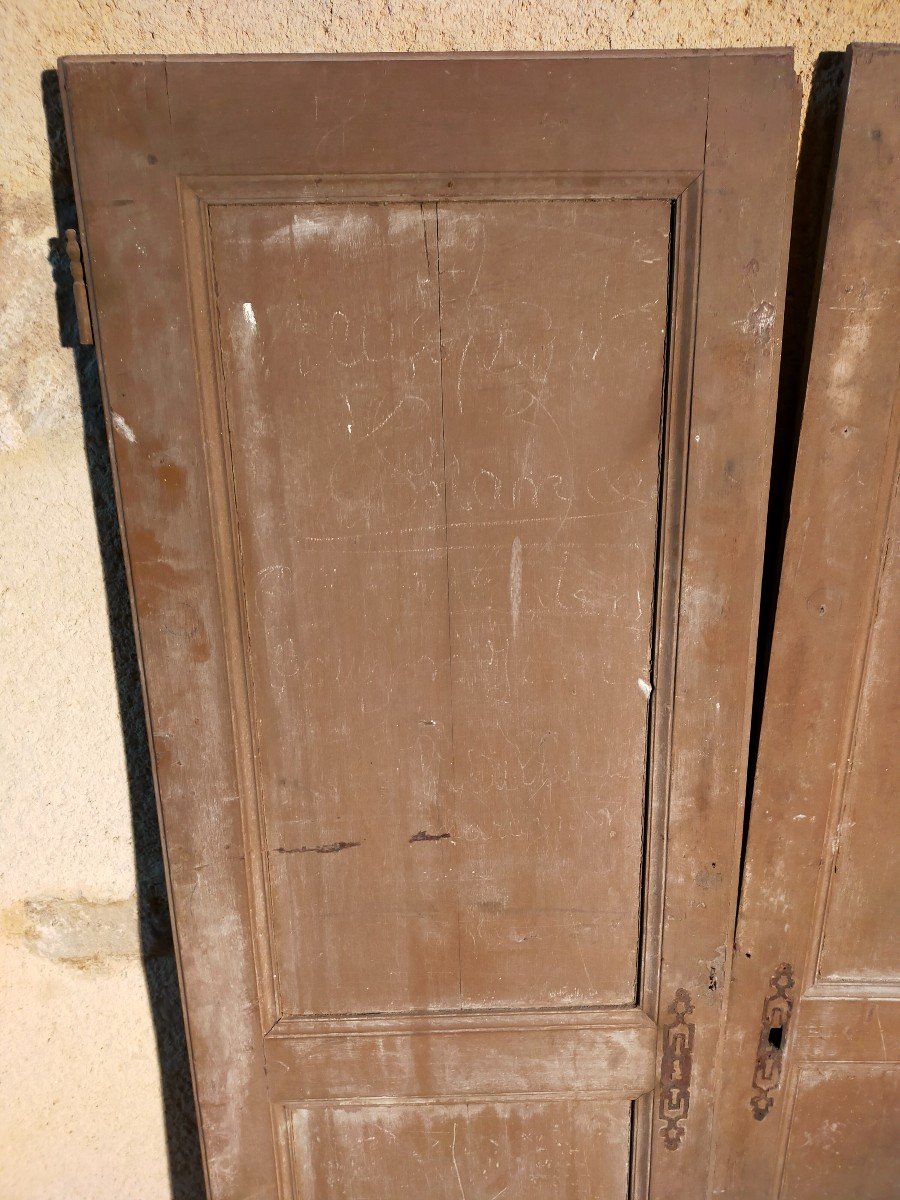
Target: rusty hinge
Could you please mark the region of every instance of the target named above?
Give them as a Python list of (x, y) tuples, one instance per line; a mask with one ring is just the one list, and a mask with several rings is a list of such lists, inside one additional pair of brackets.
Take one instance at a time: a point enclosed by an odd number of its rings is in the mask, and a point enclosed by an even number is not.
[(782, 1072), (789, 1023), (793, 1006), (793, 1000), (790, 993), (795, 984), (792, 965), (788, 963), (781, 963), (770, 980), (770, 989), (764, 1000), (762, 1015), (762, 1024), (753, 1079), (753, 1094), (749, 1103), (755, 1119), (761, 1122), (772, 1108)]
[(73, 289), (79, 341), (80, 345), (93, 345), (93, 332), (84, 275), (80, 245), (76, 231), (72, 228), (65, 230), (66, 246), (73, 283)]
[(664, 1026), (658, 1115), (663, 1123), (661, 1133), (667, 1150), (676, 1150), (683, 1142), (685, 1131), (684, 1125), (689, 1108), (695, 1025), (689, 1018), (694, 1011), (689, 993), (680, 987), (676, 992), (673, 1003), (668, 1006), (669, 1022)]

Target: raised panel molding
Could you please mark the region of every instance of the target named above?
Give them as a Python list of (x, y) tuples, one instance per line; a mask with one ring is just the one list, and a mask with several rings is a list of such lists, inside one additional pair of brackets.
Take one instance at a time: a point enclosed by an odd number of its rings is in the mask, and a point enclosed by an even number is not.
[(652, 1017), (656, 1017), (662, 909), (666, 868), (664, 852), (668, 804), (670, 727), (674, 716), (674, 687), (691, 381), (694, 343), (694, 315), (702, 175), (664, 175), (635, 177), (598, 175), (402, 178), (183, 178), (180, 188), (204, 423), (209, 432), (209, 445), (221, 448), (206, 461), (211, 501), (216, 520), (220, 588), (228, 642), (236, 742), (241, 769), (241, 794), (264, 1032), (279, 1028), (284, 1034), (298, 1018), (280, 1007), (275, 990), (275, 950), (272, 940), (264, 815), (256, 779), (253, 706), (247, 645), (246, 599), (240, 578), (238, 541), (211, 259), (209, 205), (340, 203), (395, 203), (452, 201), (579, 200), (666, 199), (671, 205), (667, 363), (660, 450), (661, 494), (657, 533), (651, 676), (653, 680), (645, 802), (646, 826), (639, 983), (635, 1002)]

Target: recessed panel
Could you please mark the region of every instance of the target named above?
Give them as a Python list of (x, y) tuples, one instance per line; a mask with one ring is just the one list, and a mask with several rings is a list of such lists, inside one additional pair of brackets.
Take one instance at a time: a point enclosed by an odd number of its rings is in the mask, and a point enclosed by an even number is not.
[(631, 1106), (624, 1102), (485, 1103), (320, 1107), (293, 1110), (288, 1114), (298, 1195), (305, 1200), (471, 1200), (499, 1200), (503, 1196), (523, 1200), (580, 1200), (584, 1197), (622, 1197), (626, 1195)]
[(455, 824), (466, 848), (459, 854), (461, 999), (470, 1004), (634, 1003), (638, 925), (665, 332), (669, 206), (662, 204), (576, 202), (443, 205), (440, 210), (441, 302), (448, 494)]
[(900, 1142), (897, 1137), (897, 1114), (900, 1109), (900, 1074), (892, 1063), (883, 1066), (839, 1064), (802, 1070), (798, 1082), (778, 1200), (896, 1200), (900, 1175)]
[(212, 248), (243, 587), (256, 760), (268, 856), (269, 913), (281, 1013), (297, 1015), (634, 1003), (635, 998), (659, 491), (670, 209), (663, 201), (495, 201), (439, 203), (225, 205), (211, 209)]
[(900, 842), (900, 806), (897, 802), (898, 783), (896, 733), (900, 725), (900, 680), (897, 632), (900, 627), (900, 573), (897, 554), (900, 508), (895, 500), (871, 622), (862, 633), (870, 635), (848, 769), (835, 869), (830, 888), (819, 966), (820, 977), (865, 983), (896, 982), (900, 977), (900, 886), (900, 856), (893, 850)]

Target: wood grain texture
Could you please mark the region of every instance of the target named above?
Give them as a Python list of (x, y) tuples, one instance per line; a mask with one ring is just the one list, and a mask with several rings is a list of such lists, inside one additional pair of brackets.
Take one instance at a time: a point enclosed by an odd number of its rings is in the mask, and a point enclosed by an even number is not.
[[(566, 1200), (582, 1197), (621, 1196), (625, 1192), (630, 1116), (627, 1104), (580, 1102), (521, 1105), (510, 1103), (293, 1109), (290, 1115), (295, 1174), (309, 1200), (383, 1200), (386, 1194), (397, 1200), (461, 1200), (496, 1200), (505, 1193), (526, 1200), (543, 1200), (551, 1196)], [(370, 1170), (373, 1160), (381, 1165), (378, 1177)]]
[(184, 280), (183, 233), (174, 170), (163, 60), (72, 64), (62, 75), (84, 254), (133, 609), (170, 895), (209, 1196), (276, 1198), (277, 1185), (265, 1080), (248, 896), (243, 825), (217, 576), (216, 554), (194, 359), (192, 321)]
[(612, 1095), (632, 1100), (653, 1088), (654, 1023), (644, 1014), (633, 1010), (599, 1010), (557, 1016), (514, 1013), (498, 1020), (484, 1014), (477, 1022), (460, 1023), (458, 1019), (399, 1021), (390, 1029), (370, 1030), (367, 1022), (347, 1022), (325, 1034), (309, 1028), (299, 1035), (289, 1025), (277, 1027), (266, 1043), (267, 1075), (273, 1102), (395, 1097), (429, 1099), (448, 1097)]
[(669, 204), (577, 201), (565, 204), (442, 205), (439, 210), (451, 622), (455, 819), (465, 851), (457, 850), (457, 868), (465, 898), (460, 913), (462, 1003), (548, 1007), (566, 1004), (633, 1004), (636, 998), (646, 769), (666, 332)]
[[(897, 672), (898, 636), (900, 629), (900, 564), (897, 557), (900, 540), (900, 500), (896, 482), (884, 520), (881, 545), (874, 538), (870, 552), (878, 565), (865, 655), (849, 754), (849, 761), (837, 834), (838, 841), (825, 908), (816, 974), (818, 981), (842, 980), (869, 984), (900, 984), (900, 922), (891, 921), (890, 914), (900, 914), (900, 805), (896, 804), (897, 758), (894, 733), (900, 726), (900, 691)], [(820, 606), (827, 607), (829, 600), (823, 597)]]
[(845, 1200), (849, 1196), (869, 1200), (894, 1200), (900, 1175), (900, 1147), (896, 1135), (896, 1116), (900, 1103), (900, 1072), (895, 1065), (836, 1063), (825, 1066), (804, 1066), (798, 1070), (793, 1092), (785, 1098), (790, 1107), (783, 1163), (775, 1194), (778, 1200)]
[[(898, 1062), (897, 963), (890, 905), (896, 905), (898, 859), (890, 835), (896, 821), (896, 759), (891, 714), (896, 690), (896, 560), (889, 549), (895, 537), (898, 423), (896, 314), (900, 272), (898, 185), (900, 55), (890, 48), (854, 47), (840, 137), (765, 705), (740, 910), (716, 1144), (715, 1195), (771, 1199), (784, 1173), (784, 1195), (888, 1195), (896, 1186), (896, 1160), (883, 1152), (884, 1129), (871, 1127), (872, 1111), (890, 1106), (896, 1068), (846, 1070), (838, 1064)], [(775, 1105), (763, 1120), (754, 1120), (749, 1102), (761, 1029), (760, 1014), (769, 978), (783, 961), (793, 966), (795, 1009), (784, 1049), (787, 1072), (772, 1093)], [(793, 1116), (789, 1094), (807, 1057), (824, 1068), (801, 1087)], [(850, 1142), (864, 1145), (870, 1132), (875, 1140), (868, 1164), (859, 1163)], [(845, 1179), (839, 1162), (857, 1162)]]
[[(576, 1197), (596, 1189), (693, 1200), (706, 1179), (712, 1082), (724, 988), (716, 987), (732, 916), (783, 254), (796, 110), (789, 55), (749, 55), (70, 61), (62, 65), (80, 193), (80, 216), (129, 556), (211, 1198), (360, 1195), (356, 1129), (382, 1146), (371, 1186), (402, 1195), (389, 1129), (442, 1188), (502, 1186), (527, 1161), (541, 1187)], [(654, 1044), (687, 994), (695, 1066), (683, 1136), (671, 1153), (656, 1119)], [(511, 1139), (495, 1165), (490, 1147), (500, 1112)], [(453, 1164), (453, 1126), (473, 1157)]]
[[(660, 961), (660, 1012), (683, 987), (692, 999), (696, 1024), (688, 1134), (677, 1152), (658, 1155), (651, 1169), (651, 1195), (701, 1197), (707, 1186), (717, 1073), (720, 1068), (718, 1029), (730, 971), (731, 934), (720, 940), (726, 901), (736, 895), (743, 806), (754, 656), (765, 512), (756, 502), (768, 485), (790, 208), (790, 190), (771, 185), (792, 175), (799, 96), (790, 62), (774, 60), (764, 77), (759, 63), (742, 57), (712, 59), (691, 415), (672, 736), (665, 906)], [(754, 96), (752, 105), (741, 104), (737, 95)]]
[[(263, 794), (281, 1013), (311, 1013), (635, 1002), (666, 315), (669, 205), (605, 201), (426, 205), (232, 206), (211, 209), (212, 240), (250, 652), (259, 784)], [(270, 379), (297, 399), (273, 410)]]
[[(445, 814), (451, 730), (437, 275), (430, 274), (426, 238), (435, 243), (435, 216), (416, 205), (277, 207), (214, 207), (211, 218), (218, 315), (223, 327), (224, 387), (239, 532), (258, 781), (264, 815), (270, 910), (278, 973), (279, 1013), (346, 1013), (454, 1007), (459, 997), (457, 925), (447, 843), (410, 843), (416, 833), (453, 830)], [(274, 388), (291, 402), (272, 404)]]

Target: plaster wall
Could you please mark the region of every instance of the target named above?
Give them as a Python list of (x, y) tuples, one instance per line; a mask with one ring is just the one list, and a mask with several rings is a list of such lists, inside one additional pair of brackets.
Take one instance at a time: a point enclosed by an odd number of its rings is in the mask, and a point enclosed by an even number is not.
[(2, 247), (0, 257), (0, 913), (0, 1200), (161, 1200), (202, 1196), (183, 1053), (138, 689), (91, 355), (75, 354), (57, 229), (70, 211), (52, 77), (44, 76), (60, 54), (395, 51), (513, 49), (546, 50), (792, 45), (806, 94), (817, 54), (852, 41), (900, 41), (900, 8), (888, 0), (688, 0), (308, 0), (0, 0)]

